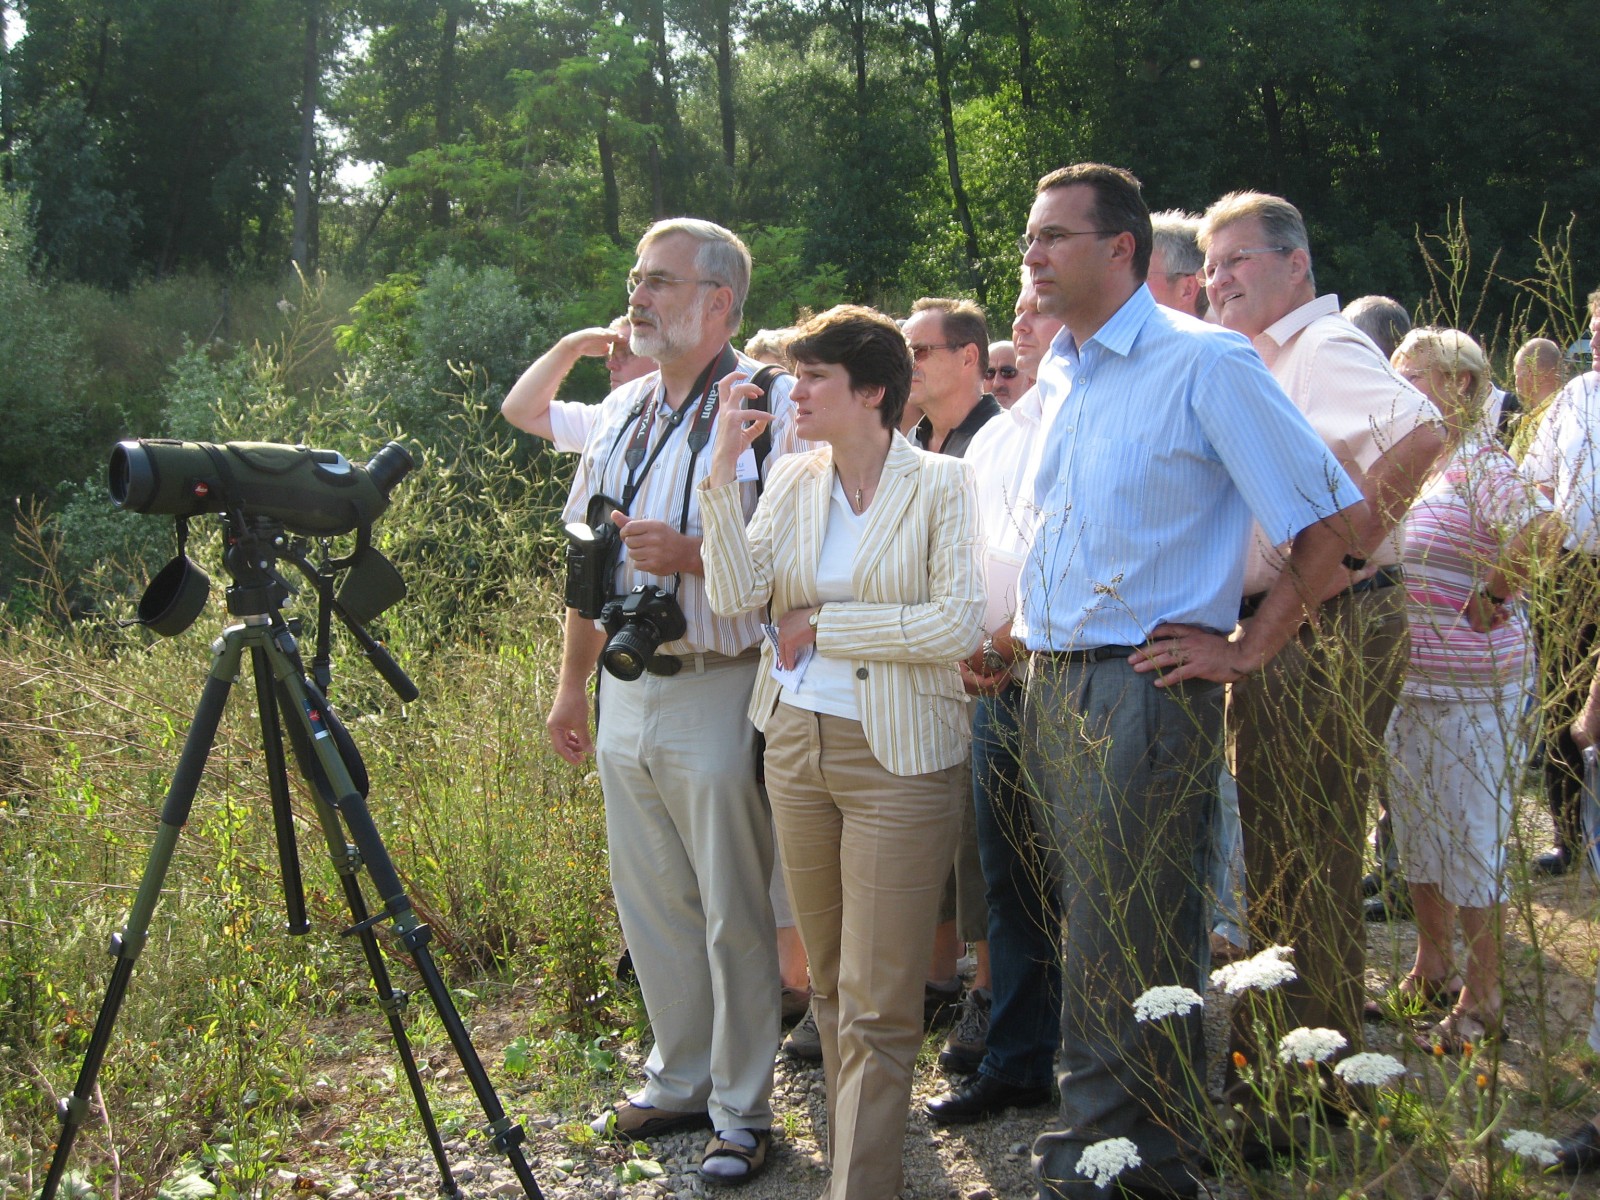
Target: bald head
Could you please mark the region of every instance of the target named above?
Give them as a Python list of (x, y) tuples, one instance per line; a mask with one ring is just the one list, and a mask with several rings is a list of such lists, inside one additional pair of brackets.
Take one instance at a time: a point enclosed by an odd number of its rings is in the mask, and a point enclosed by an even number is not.
[(1514, 387), (1526, 410), (1532, 411), (1563, 385), (1563, 358), (1561, 349), (1554, 341), (1544, 338), (1533, 338), (1523, 344), (1516, 353), (1514, 361)]

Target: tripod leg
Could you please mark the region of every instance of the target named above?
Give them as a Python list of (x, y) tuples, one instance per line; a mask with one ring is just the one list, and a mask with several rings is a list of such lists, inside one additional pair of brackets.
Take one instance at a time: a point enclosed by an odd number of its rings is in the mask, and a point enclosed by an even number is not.
[(305, 934), (309, 929), (286, 771), (276, 693), (269, 660), (261, 646), (255, 645), (251, 651), (263, 751), (271, 800), (286, 914), (286, 932), (292, 936)]
[[(526, 1132), (507, 1116), (428, 949), (431, 931), (416, 915), (347, 764), (340, 753), (333, 731), (340, 722), (280, 646), (274, 648), (283, 660), (276, 675), (283, 694), (283, 709), (299, 719), (289, 723), (289, 737), (319, 796), (319, 813), (328, 810), (322, 821), (356, 921), (350, 932), (359, 934), (382, 1003), (386, 988), (394, 998), (372, 929), (385, 917), (392, 921), (401, 942), (411, 956), (488, 1121), (485, 1132), (493, 1146), (505, 1155), (529, 1200), (542, 1200), (542, 1193), (522, 1150)], [(455, 1195), (454, 1184), (398, 1011), (399, 1003), (384, 1004), (416, 1101), (444, 1179), (446, 1194)], [(364, 866), (381, 898), (382, 911), (370, 917), (354, 873)], [(354, 847), (345, 846), (338, 818), (349, 831)]]
[(239, 663), (240, 647), (231, 630), (218, 645), (212, 666), (162, 808), (160, 823), (125, 929), (112, 937), (108, 951), (116, 961), (74, 1089), (57, 1104), (62, 1129), (39, 1200), (53, 1200), (78, 1131), (86, 1120), (100, 1067), (136, 961), (144, 947), (150, 923), (182, 828), (186, 823)]
[[(384, 1014), (432, 1154), (441, 1176), (441, 1193), (452, 1198), (460, 1195), (416, 1061), (414, 1050), (402, 1016), (409, 996), (394, 988), (358, 877), (362, 863), (358, 850), (346, 842), (337, 813), (328, 794), (329, 784), (324, 778), (313, 779), (318, 817), (354, 923), (343, 933), (356, 935), (371, 976), (380, 1009)], [(298, 735), (291, 729), (291, 740)]]

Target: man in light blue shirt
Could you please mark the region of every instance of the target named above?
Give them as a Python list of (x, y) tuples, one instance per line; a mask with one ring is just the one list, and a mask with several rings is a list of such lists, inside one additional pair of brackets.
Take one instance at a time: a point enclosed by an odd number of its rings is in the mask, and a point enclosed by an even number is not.
[[(1064, 1128), (1040, 1135), (1033, 1158), (1043, 1197), (1191, 1197), (1197, 1192), (1198, 1127), (1205, 1104), (1203, 1034), (1199, 1009), (1150, 1022), (1136, 1019), (1132, 1002), (1152, 986), (1200, 986), (1207, 959), (1205, 886), (1225, 684), (1258, 669), (1284, 645), (1371, 525), (1366, 502), (1242, 337), (1156, 306), (1146, 285), (1152, 230), (1137, 180), (1119, 168), (1080, 163), (1041, 179), (1022, 246), (1041, 310), (1065, 322), (1038, 380), (1048, 422), (1033, 491), (1041, 515), (1020, 580), (1019, 635), (1032, 655), (1024, 705), (1028, 770), (1043, 802), (1052, 852), (1059, 857), (1065, 932), (1063, 1039), (1057, 1072)], [(1238, 641), (1233, 641), (1252, 517), (1291, 546), (1290, 564)], [(1142, 1164), (1100, 1187), (1078, 1165), (1085, 1147), (1116, 1136), (1132, 1140)]]

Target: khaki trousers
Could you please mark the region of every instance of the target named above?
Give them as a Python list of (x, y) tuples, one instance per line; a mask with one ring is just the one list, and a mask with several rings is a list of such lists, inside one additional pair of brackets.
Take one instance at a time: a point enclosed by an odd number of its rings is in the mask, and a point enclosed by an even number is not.
[(961, 767), (912, 776), (895, 776), (876, 761), (859, 722), (813, 713), (781, 703), (767, 726), (766, 775), (791, 904), (811, 965), (814, 1013), (821, 1037), (828, 1094), (829, 1149), (833, 1172), (824, 1200), (891, 1200), (903, 1182), (902, 1153), (916, 1056), (923, 1040), (922, 997), (941, 889), (947, 876), (961, 809), (968, 800), (968, 779)]
[[(1397, 700), (1408, 653), (1403, 586), (1340, 596), (1322, 605), (1317, 632), (1305, 627), (1263, 670), (1232, 686), (1226, 715), (1235, 755), (1246, 864), (1247, 920), (1252, 950), (1279, 943), (1293, 946), (1297, 979), (1272, 992), (1272, 1004), (1283, 1006), (1277, 1035), (1297, 1026), (1339, 1029), (1349, 1040), (1351, 1053), (1360, 1049), (1365, 951), (1361, 880), (1369, 799), (1387, 769), (1385, 730)], [(1258, 1004), (1254, 993), (1242, 997), (1234, 1012), (1233, 1045), (1255, 1063), (1275, 1048), (1252, 1045)]]
[(717, 1129), (768, 1129), (779, 1019), (779, 986), (774, 924), (768, 892), (772, 865), (771, 819), (754, 774), (754, 730), (745, 715), (758, 663), (753, 659), (717, 662), (667, 678), (647, 675), (629, 683), (605, 675), (595, 752), (605, 801), (613, 891), (655, 1039), (646, 1067), (642, 1103), (680, 1111), (707, 1110)]

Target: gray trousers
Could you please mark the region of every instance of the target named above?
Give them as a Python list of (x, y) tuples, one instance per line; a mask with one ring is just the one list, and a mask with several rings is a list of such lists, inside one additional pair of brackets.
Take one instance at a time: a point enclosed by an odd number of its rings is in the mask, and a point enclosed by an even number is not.
[(1123, 658), (1086, 665), (1036, 655), (1024, 694), (1026, 768), (1045, 810), (1049, 849), (1059, 860), (1064, 924), (1062, 1041), (1057, 1064), (1063, 1128), (1042, 1134), (1034, 1144), (1034, 1168), (1044, 1197), (1077, 1197), (1097, 1194), (1075, 1169), (1083, 1148), (1105, 1138), (1125, 1137), (1135, 1142), (1144, 1166), (1126, 1182), (1191, 1187), (1205, 1097), (1203, 1024), (1200, 1008), (1186, 1017), (1139, 1023), (1132, 1002), (1151, 986), (1195, 986), (1207, 965), (1207, 886), (1221, 742), (1223, 688), (1207, 682), (1155, 688), (1153, 675), (1136, 674)]

